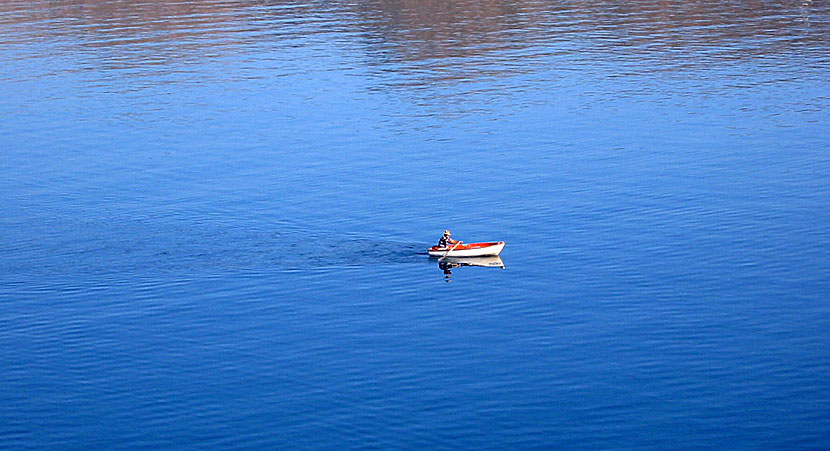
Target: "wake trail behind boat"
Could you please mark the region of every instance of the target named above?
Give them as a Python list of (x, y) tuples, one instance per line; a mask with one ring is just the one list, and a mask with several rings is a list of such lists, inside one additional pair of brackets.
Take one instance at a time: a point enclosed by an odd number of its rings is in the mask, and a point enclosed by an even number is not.
[(292, 243), (286, 246), (286, 258), (293, 263), (301, 266), (308, 265), (315, 267), (322, 266), (358, 266), (384, 264), (421, 263), (426, 262), (423, 243), (384, 241), (361, 239), (351, 239), (347, 240), (317, 241), (311, 243)]
[[(406, 241), (368, 238), (329, 231), (323, 232), (288, 226), (271, 229), (260, 224), (246, 228), (237, 228), (214, 224), (205, 224), (200, 228), (186, 227), (175, 221), (138, 220), (122, 217), (92, 219), (82, 222), (52, 218), (32, 227), (45, 229), (36, 242), (25, 235), (12, 237), (18, 252), (0, 263), (0, 271), (11, 276), (33, 274), (129, 274), (148, 271), (155, 274), (242, 271), (266, 272), (275, 270), (298, 269), (310, 270), (322, 268), (417, 263), (427, 263), (425, 256), (425, 243)], [(48, 259), (33, 259), (33, 255), (49, 255)], [(65, 236), (76, 236), (74, 240), (65, 240)]]

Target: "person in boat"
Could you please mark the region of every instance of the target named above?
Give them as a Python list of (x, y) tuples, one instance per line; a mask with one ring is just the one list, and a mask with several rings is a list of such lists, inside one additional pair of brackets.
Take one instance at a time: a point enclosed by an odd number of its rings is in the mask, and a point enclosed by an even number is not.
[(461, 244), (463, 242), (452, 238), (451, 239), (451, 234), (450, 230), (445, 230), (443, 236), (439, 240), (438, 247), (443, 248), (453, 246), (457, 244)]

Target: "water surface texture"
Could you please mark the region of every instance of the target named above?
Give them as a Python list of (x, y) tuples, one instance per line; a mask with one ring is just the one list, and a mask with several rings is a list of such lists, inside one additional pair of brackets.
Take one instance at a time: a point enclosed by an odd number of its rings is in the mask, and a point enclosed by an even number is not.
[[(186, 1), (5, 0), (0, 12), (0, 448), (67, 449), (394, 449), (705, 448), (728, 449), (820, 449), (830, 447), (830, 1), (492, 1), (488, 0)], [(505, 240), (504, 267), (442, 267), (424, 254), (447, 227), (465, 241)]]

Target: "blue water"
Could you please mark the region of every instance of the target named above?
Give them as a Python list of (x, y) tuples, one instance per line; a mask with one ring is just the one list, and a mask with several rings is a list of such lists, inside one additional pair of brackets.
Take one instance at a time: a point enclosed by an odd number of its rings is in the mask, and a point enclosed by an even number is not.
[[(423, 1), (11, 1), (0, 4), (0, 448), (63, 449), (372, 448), (445, 449), (629, 448), (818, 449), (830, 447), (830, 4), (824, 1), (731, 2)], [(463, 265), (446, 274), (425, 252), (447, 228), (464, 241), (505, 240), (504, 269)]]

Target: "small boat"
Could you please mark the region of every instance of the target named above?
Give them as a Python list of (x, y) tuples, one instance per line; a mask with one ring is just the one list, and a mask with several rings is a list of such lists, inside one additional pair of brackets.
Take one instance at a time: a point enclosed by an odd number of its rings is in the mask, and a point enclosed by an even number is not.
[(486, 242), (461, 244), (456, 246), (444, 247), (433, 246), (427, 250), (431, 257), (471, 257), (494, 256), (499, 255), (505, 246), (505, 242), (501, 241), (497, 242)]

